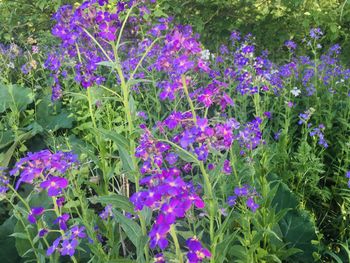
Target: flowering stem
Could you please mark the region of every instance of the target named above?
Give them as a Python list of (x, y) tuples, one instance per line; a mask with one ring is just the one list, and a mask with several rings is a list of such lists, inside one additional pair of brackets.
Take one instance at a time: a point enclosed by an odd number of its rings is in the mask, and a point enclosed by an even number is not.
[[(208, 208), (210, 224), (210, 231), (211, 249), (211, 253), (212, 255), (210, 259), (215, 260), (215, 251), (216, 243), (214, 239), (215, 239), (215, 233), (214, 228), (215, 218), (216, 206), (213, 194), (213, 192), (209, 176), (206, 171), (203, 162), (200, 162), (200, 169), (202, 173), (204, 179), (205, 185), (205, 190), (208, 197)], [(215, 262), (216, 261), (211, 261), (211, 262)]]
[(10, 184), (5, 185), (14, 193), (25, 206), (28, 210), (30, 212), (31, 209), (29, 205), (18, 193)]
[[(61, 215), (57, 204), (57, 200), (56, 197), (53, 196), (52, 199), (54, 207), (54, 210), (57, 217), (60, 217)], [(71, 257), (73, 262), (75, 263), (79, 263), (78, 262), (74, 256), (74, 255)], [(61, 228), (60, 230), (60, 231), (62, 238), (65, 234), (63, 230)]]
[[(209, 176), (206, 171), (203, 162), (199, 161), (198, 160), (200, 168), (200, 169), (204, 179), (206, 195), (208, 196), (208, 200), (207, 202), (209, 215), (210, 225), (210, 231), (211, 249), (212, 259), (215, 260), (215, 234), (214, 228), (215, 218), (216, 206), (213, 194), (212, 186), (210, 180)], [(197, 122), (197, 116), (196, 114), (194, 105), (191, 98), (190, 98), (186, 81), (185, 75), (181, 75), (182, 82), (184, 91), (191, 109), (192, 114), (195, 125)]]
[[(136, 192), (138, 192), (140, 188), (139, 182), (140, 176), (138, 169), (138, 164), (135, 155), (136, 148), (134, 140), (131, 137), (131, 135), (134, 131), (133, 119), (131, 113), (129, 101), (129, 89), (124, 77), (120, 64), (117, 51), (117, 47), (113, 46), (116, 62), (116, 69), (120, 79), (123, 98), (124, 109), (126, 117), (128, 124), (128, 134), (130, 139), (129, 142), (130, 150), (130, 154), (132, 161), (135, 174), (135, 184)], [(143, 235), (146, 236), (147, 234), (146, 224), (142, 214), (139, 212), (138, 214)], [(146, 257), (146, 261), (149, 262), (149, 256), (148, 251), (145, 245), (144, 252)]]
[(175, 247), (176, 251), (176, 254), (178, 261), (179, 259), (179, 263), (183, 263), (183, 258), (181, 250), (178, 239), (176, 234), (176, 230), (174, 224), (172, 224), (170, 230), (170, 234), (174, 242)]
[(185, 75), (181, 75), (182, 82), (183, 86), (183, 89), (187, 98), (188, 102), (190, 106), (193, 117), (194, 122), (197, 123), (197, 118), (194, 105), (189, 95), (188, 88), (186, 83), (186, 79)]

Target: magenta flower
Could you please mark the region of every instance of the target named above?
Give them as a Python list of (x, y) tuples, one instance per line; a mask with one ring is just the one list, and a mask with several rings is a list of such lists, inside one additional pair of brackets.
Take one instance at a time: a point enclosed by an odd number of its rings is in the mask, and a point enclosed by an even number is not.
[(40, 184), (40, 187), (44, 189), (47, 189), (48, 195), (49, 196), (56, 196), (61, 194), (62, 193), (62, 189), (66, 188), (68, 185), (68, 180), (64, 178), (52, 176), (52, 177), (49, 178), (49, 180), (45, 181)]
[(210, 251), (202, 246), (202, 245), (196, 237), (194, 237), (187, 240), (186, 243), (189, 249), (189, 251), (187, 254), (187, 256), (189, 263), (195, 263), (202, 262), (205, 258), (209, 258), (212, 256), (211, 255)]
[[(168, 245), (167, 235), (170, 230), (170, 225), (163, 223), (161, 224), (154, 224), (149, 234), (150, 240), (150, 248), (154, 249), (157, 245), (160, 249), (164, 250)], [(162, 220), (157, 220), (160, 221)]]

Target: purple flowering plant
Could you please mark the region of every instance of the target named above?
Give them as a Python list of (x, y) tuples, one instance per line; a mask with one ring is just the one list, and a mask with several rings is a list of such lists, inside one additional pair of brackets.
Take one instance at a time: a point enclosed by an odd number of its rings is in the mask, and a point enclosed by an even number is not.
[[(80, 263), (88, 258), (103, 262), (117, 261), (123, 258), (139, 262), (228, 262), (238, 260), (245, 262), (268, 262), (275, 257), (299, 254), (297, 241), (291, 240), (285, 225), (300, 212), (288, 202), (280, 204), (278, 198), (295, 200), (294, 192), (303, 190), (309, 198), (324, 194), (327, 190), (314, 190), (333, 181), (320, 177), (324, 172), (321, 160), (335, 151), (328, 129), (334, 121), (338, 126), (345, 125), (330, 116), (324, 117), (324, 112), (335, 107), (334, 99), (345, 95), (350, 71), (339, 62), (340, 46), (334, 46), (320, 55), (323, 32), (318, 28), (311, 29), (307, 42), (314, 57), (297, 56), (297, 45), (293, 40), (286, 41), (284, 49), (288, 51), (289, 59), (280, 65), (269, 60), (267, 52), (258, 53), (253, 36), (232, 32), (229, 45), (221, 45), (216, 55), (206, 50), (191, 26), (175, 24), (174, 18), (154, 15), (155, 1), (136, 1), (90, 0), (74, 6), (63, 5), (53, 17), (55, 24), (51, 32), (60, 42), (59, 47), (48, 54), (44, 67), (51, 72), (53, 102), (61, 100), (72, 109), (77, 118), (77, 126), (73, 132), (91, 145), (80, 152), (81, 163), (73, 152), (44, 150), (28, 154), (17, 161), (9, 172), (0, 169), (0, 198), (8, 201), (14, 208), (19, 223), (32, 229), (24, 234), (31, 246), (30, 253), (38, 260), (42, 257), (53, 260), (61, 256)], [(35, 65), (29, 62), (22, 66), (23, 74), (29, 74)], [(243, 251), (242, 255), (231, 255), (230, 247)], [(79, 152), (78, 144), (67, 144), (71, 150)], [(341, 159), (339, 166), (347, 165), (346, 160)], [(304, 185), (305, 177), (310, 183)], [(300, 197), (301, 203), (307, 202)]]

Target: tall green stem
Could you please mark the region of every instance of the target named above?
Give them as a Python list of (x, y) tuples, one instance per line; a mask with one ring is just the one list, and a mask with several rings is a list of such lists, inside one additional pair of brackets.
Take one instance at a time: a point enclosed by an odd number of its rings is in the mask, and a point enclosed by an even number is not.
[[(202, 161), (199, 161), (199, 164), (202, 175), (204, 180), (205, 192), (207, 196), (207, 207), (209, 216), (210, 224), (210, 230), (211, 250), (212, 257), (211, 258), (211, 262), (215, 262), (215, 249), (216, 245), (215, 238), (215, 232), (214, 225), (215, 223), (216, 205), (213, 193), (213, 191), (209, 176), (205, 169), (204, 165)], [(185, 75), (181, 76), (183, 87), (183, 89), (190, 107), (192, 114), (194, 123), (197, 123), (197, 117), (192, 99), (190, 98), (186, 81)]]
[(174, 226), (174, 224), (173, 224), (170, 229), (170, 234), (174, 242), (175, 247), (176, 251), (176, 255), (178, 260), (179, 260), (179, 263), (183, 263), (183, 258), (181, 250), (178, 239), (176, 234), (176, 230)]
[[(128, 134), (130, 139), (129, 143), (130, 149), (130, 153), (132, 161), (135, 174), (135, 183), (136, 193), (140, 190), (139, 180), (140, 176), (138, 168), (138, 164), (135, 155), (135, 150), (136, 148), (134, 140), (131, 137), (131, 135), (134, 131), (133, 119), (131, 113), (130, 105), (129, 100), (129, 89), (127, 85), (120, 65), (116, 47), (114, 47), (114, 51), (116, 60), (116, 69), (120, 79), (121, 83), (122, 94), (125, 114), (128, 124)], [(138, 213), (139, 218), (143, 235), (147, 235), (146, 224), (142, 214)], [(147, 248), (145, 246), (144, 250), (147, 263), (149, 260), (149, 256)]]

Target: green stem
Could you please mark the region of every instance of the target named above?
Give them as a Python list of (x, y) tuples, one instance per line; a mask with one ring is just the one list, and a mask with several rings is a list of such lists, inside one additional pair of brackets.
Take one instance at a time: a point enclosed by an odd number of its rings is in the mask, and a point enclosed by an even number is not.
[[(54, 207), (54, 211), (57, 217), (60, 217), (61, 215), (61, 214), (58, 207), (57, 202), (57, 201), (56, 197), (52, 197), (52, 199)], [(78, 262), (74, 256), (71, 257), (73, 262), (75, 263), (79, 263)], [(61, 234), (63, 238), (65, 234), (65, 232), (64, 231), (60, 229), (59, 231)]]
[[(215, 221), (216, 205), (213, 194), (213, 191), (209, 176), (206, 171), (203, 162), (199, 162), (200, 169), (203, 177), (204, 179), (205, 186), (205, 190), (207, 197), (207, 206), (209, 216), (210, 224), (210, 232), (211, 248), (211, 252), (212, 256), (211, 258), (211, 262), (215, 262), (215, 249), (216, 245), (215, 238), (215, 231), (214, 227)], [(192, 100), (189, 95), (188, 88), (186, 83), (186, 79), (185, 75), (182, 75), (181, 77), (184, 91), (192, 113), (194, 123), (197, 123), (197, 116), (196, 114), (194, 105)]]
[(183, 263), (183, 258), (181, 250), (178, 239), (176, 234), (176, 230), (174, 224), (173, 224), (170, 229), (170, 234), (174, 242), (175, 247), (176, 251), (176, 255), (178, 260), (179, 260), (179, 263)]
[[(34, 253), (39, 263), (39, 256), (35, 248), (33, 241), (33, 239), (30, 234), (26, 225), (23, 221), (22, 217), (19, 215), (17, 219), (21, 222), (22, 226), (26, 233), (27, 237), (27, 238), (33, 249), (33, 253)], [(6, 198), (6, 200), (10, 203), (12, 207), (16, 210), (16, 208), (14, 204), (11, 200)], [(26, 207), (28, 207), (30, 206), (21, 198), (20, 198), (23, 203)], [(19, 197), (19, 193), (18, 195), (17, 191), (14, 191), (15, 195)], [(30, 208), (29, 208), (29, 212), (30, 212)], [(8, 185), (9, 187), (10, 188), (10, 185)], [(14, 189), (11, 187), (12, 189), (10, 190)]]
[(103, 173), (104, 191), (106, 193), (108, 193), (108, 181), (106, 168), (105, 164), (106, 156), (104, 144), (98, 132), (98, 129), (95, 116), (94, 117), (93, 105), (92, 101), (91, 88), (87, 88), (87, 95), (89, 111), (90, 117), (94, 128), (98, 135), (96, 138), (96, 140), (100, 154), (101, 158), (101, 164), (100, 162), (102, 173)]
[[(129, 101), (129, 89), (124, 77), (119, 61), (116, 46), (113, 47), (116, 60), (116, 69), (120, 79), (121, 83), (122, 94), (125, 114), (128, 124), (128, 133), (130, 140), (130, 154), (135, 171), (135, 183), (136, 193), (140, 190), (139, 180), (140, 176), (138, 168), (138, 164), (135, 155), (136, 148), (135, 143), (131, 136), (134, 131), (133, 119), (131, 113)], [(143, 235), (146, 236), (147, 234), (146, 224), (142, 214), (138, 213), (139, 218)], [(146, 257), (146, 261), (149, 262), (149, 256), (147, 247), (145, 245), (144, 252)]]
[(181, 75), (182, 82), (183, 86), (183, 89), (187, 98), (187, 100), (190, 106), (193, 117), (194, 122), (197, 123), (197, 118), (194, 105), (192, 100), (191, 99), (189, 95), (188, 88), (186, 83), (186, 79), (185, 75)]

